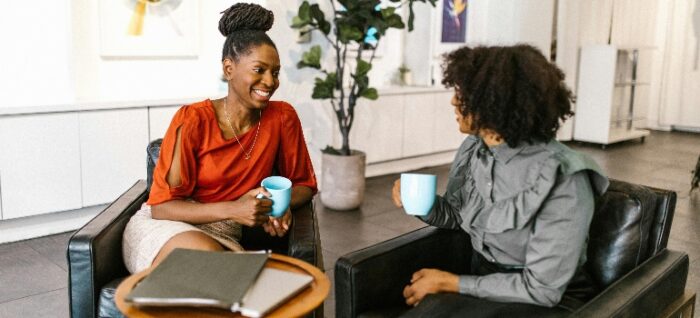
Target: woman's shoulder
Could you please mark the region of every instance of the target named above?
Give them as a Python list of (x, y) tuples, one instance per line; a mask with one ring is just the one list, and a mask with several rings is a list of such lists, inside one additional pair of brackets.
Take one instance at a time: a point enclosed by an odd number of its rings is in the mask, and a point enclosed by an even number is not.
[(596, 170), (600, 170), (600, 168), (595, 161), (585, 154), (572, 149), (558, 141), (552, 140), (544, 145), (544, 150), (547, 151), (550, 160), (559, 164), (561, 169), (564, 174), (572, 174), (580, 170), (589, 169)]
[(270, 101), (265, 111), (269, 111), (270, 115), (278, 120), (283, 124), (288, 124), (300, 121), (296, 111), (292, 105), (286, 102), (282, 101)]
[(600, 193), (604, 192), (609, 182), (605, 174), (598, 164), (593, 159), (587, 155), (578, 151), (572, 149), (558, 141), (552, 140), (544, 146), (549, 155), (548, 161), (551, 163), (548, 166), (565, 176), (570, 176), (582, 171), (587, 171), (595, 189)]
[(275, 113), (279, 115), (292, 115), (296, 116), (296, 112), (293, 106), (287, 102), (283, 101), (270, 101), (267, 108), (271, 110), (271, 112)]
[(178, 110), (174, 116), (172, 121), (176, 121), (182, 124), (197, 125), (204, 121), (210, 120), (214, 114), (212, 110), (212, 104), (211, 100), (207, 99), (202, 101), (182, 106)]
[(474, 135), (467, 135), (462, 142), (459, 148), (458, 149), (458, 154), (464, 154), (473, 151), (478, 148), (477, 146), (481, 144), (482, 140), (476, 136)]

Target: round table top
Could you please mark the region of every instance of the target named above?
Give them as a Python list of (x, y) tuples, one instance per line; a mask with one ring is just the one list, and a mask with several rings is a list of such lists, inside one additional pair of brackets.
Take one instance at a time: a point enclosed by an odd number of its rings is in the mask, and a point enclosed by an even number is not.
[[(330, 288), (330, 281), (321, 270), (304, 261), (291, 257), (272, 253), (264, 267), (311, 275), (314, 279), (310, 286), (266, 315), (265, 317), (298, 317), (307, 314), (320, 305), (327, 296)], [(152, 267), (128, 277), (119, 285), (115, 293), (115, 301), (118, 308), (126, 317), (245, 317), (240, 314), (213, 308), (187, 307), (137, 307), (124, 301), (125, 296), (133, 289), (135, 285), (151, 272)]]

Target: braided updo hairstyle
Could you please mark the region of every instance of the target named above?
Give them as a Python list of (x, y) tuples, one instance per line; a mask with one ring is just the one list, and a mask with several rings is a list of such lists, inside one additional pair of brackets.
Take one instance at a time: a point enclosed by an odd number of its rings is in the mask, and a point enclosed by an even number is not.
[(222, 55), (222, 61), (227, 58), (231, 58), (238, 63), (239, 57), (250, 53), (251, 48), (264, 44), (270, 45), (276, 49), (276, 46), (266, 33), (271, 28), (274, 21), (274, 16), (272, 12), (256, 4), (242, 3), (238, 3), (233, 5), (222, 13), (219, 23), (219, 30), (226, 38), (223, 48)]
[(531, 143), (535, 141), (547, 142), (554, 138), (561, 121), (573, 115), (571, 109), (572, 93), (565, 85), (563, 72), (555, 65), (549, 62), (538, 49), (529, 45), (517, 45), (504, 47), (464, 47), (444, 55), (444, 70), (442, 83), (447, 87), (454, 87), (461, 104), (459, 108), (461, 115), (472, 117), (472, 130), (491, 129), (500, 135), (512, 148), (524, 141)]

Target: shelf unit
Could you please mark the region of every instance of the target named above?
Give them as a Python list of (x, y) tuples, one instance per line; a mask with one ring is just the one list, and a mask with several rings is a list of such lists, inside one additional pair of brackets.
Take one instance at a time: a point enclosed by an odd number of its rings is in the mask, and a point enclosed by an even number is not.
[(609, 144), (632, 139), (641, 138), (643, 143), (645, 137), (649, 135), (649, 131), (637, 128), (637, 124), (645, 122), (646, 118), (637, 114), (635, 101), (639, 87), (650, 84), (638, 78), (639, 53), (642, 48), (620, 48), (610, 45), (585, 45), (581, 50), (574, 132), (574, 140), (600, 144), (604, 147)]

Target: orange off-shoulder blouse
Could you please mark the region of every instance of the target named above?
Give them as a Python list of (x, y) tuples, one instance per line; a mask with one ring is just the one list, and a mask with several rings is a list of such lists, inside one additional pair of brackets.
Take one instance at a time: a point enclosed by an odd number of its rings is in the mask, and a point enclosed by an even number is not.
[[(175, 114), (163, 140), (159, 158), (154, 171), (151, 191), (147, 204), (154, 205), (176, 199), (192, 199), (199, 202), (205, 203), (235, 200), (250, 190), (259, 187), (261, 180), (272, 174), (275, 167), (278, 175), (288, 177), (294, 186), (306, 186), (317, 192), (316, 178), (303, 135), (300, 121), (293, 107), (287, 103), (278, 101), (270, 101), (262, 113), (257, 139), (248, 160), (235, 138), (225, 140), (218, 125), (212, 100), (207, 100), (182, 107)], [(181, 185), (171, 188), (166, 181), (168, 171), (171, 166), (178, 129), (181, 129)], [(257, 127), (253, 127), (238, 138), (246, 152), (250, 150), (255, 138)]]

